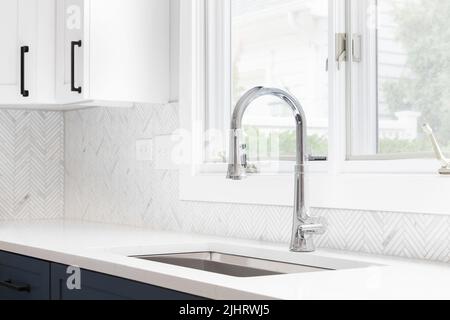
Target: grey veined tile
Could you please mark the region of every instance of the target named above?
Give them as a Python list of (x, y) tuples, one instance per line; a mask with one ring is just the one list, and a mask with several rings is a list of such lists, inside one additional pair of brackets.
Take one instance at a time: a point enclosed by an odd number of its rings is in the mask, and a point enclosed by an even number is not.
[(63, 217), (64, 211), (64, 122), (62, 113), (34, 111), (35, 112), (1, 110), (0, 115), (0, 215), (0, 220), (23, 219), (47, 219)]
[[(139, 105), (130, 109), (96, 109), (65, 113), (66, 125), (66, 216), (106, 222), (146, 226), (152, 228), (287, 243), (291, 236), (292, 207), (263, 206), (196, 202), (180, 202), (178, 196), (178, 173), (173, 163), (173, 141), (170, 136), (179, 128), (179, 109), (177, 104), (163, 105)], [(317, 247), (450, 262), (450, 217), (386, 212), (372, 212), (313, 208), (311, 214), (327, 221), (327, 233), (317, 238)], [(44, 171), (44, 154), (33, 163), (33, 169), (25, 164), (17, 169), (14, 159), (26, 159), (31, 149), (26, 147), (30, 140), (25, 123), (30, 120), (33, 128), (39, 129), (42, 121), (49, 123), (58, 131), (59, 121), (51, 116), (41, 118), (18, 112), (0, 112), (0, 146), (4, 152), (0, 154), (1, 169), (7, 177), (21, 171), (34, 170), (37, 182), (45, 177), (38, 175)], [(0, 218), (29, 216), (27, 209), (34, 197), (23, 182), (19, 182), (18, 192), (6, 191), (12, 187), (9, 180), (0, 177)], [(139, 139), (154, 139), (156, 143), (154, 163), (137, 163), (134, 154), (135, 142)], [(38, 153), (45, 148), (57, 154), (52, 159), (59, 159), (57, 136), (51, 130), (42, 137), (36, 130), (38, 144), (32, 151)], [(58, 213), (57, 207), (62, 204), (51, 199), (57, 199), (58, 182), (52, 190), (37, 190), (54, 196), (45, 198), (54, 215)], [(55, 172), (60, 168), (55, 162), (45, 169)]]

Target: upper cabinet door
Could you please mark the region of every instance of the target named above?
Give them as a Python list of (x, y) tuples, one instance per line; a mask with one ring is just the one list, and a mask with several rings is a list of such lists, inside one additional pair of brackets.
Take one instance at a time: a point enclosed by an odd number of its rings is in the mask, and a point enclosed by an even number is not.
[(57, 101), (62, 104), (102, 106), (129, 106), (136, 102), (151, 103), (166, 103), (169, 99), (169, 75), (170, 71), (169, 60), (170, 55), (169, 40), (170, 20), (169, 5), (170, 1), (164, 0), (57, 0), (57, 72)]
[(37, 52), (36, 42), (37, 38), (37, 0), (0, 0), (0, 41), (1, 45), (0, 56), (0, 104), (25, 104), (33, 100), (36, 95), (35, 86), (35, 71)]
[(169, 99), (169, 93), (170, 67), (169, 63), (170, 51), (170, 0), (91, 0), (90, 11), (90, 75), (91, 95), (97, 100), (103, 100), (157, 103), (166, 103)]
[(88, 4), (83, 0), (57, 0), (57, 43), (56, 74), (56, 83), (57, 101), (60, 103), (71, 103), (84, 100), (84, 98), (88, 93), (88, 87), (85, 83), (84, 78), (85, 54), (87, 46), (85, 35), (85, 20), (87, 16), (85, 13), (85, 9)]

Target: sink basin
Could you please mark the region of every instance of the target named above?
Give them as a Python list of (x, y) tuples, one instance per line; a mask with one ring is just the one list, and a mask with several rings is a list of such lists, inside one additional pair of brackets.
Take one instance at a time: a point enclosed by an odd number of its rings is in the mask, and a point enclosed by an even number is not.
[(172, 265), (210, 272), (225, 275), (237, 277), (257, 277), (286, 274), (316, 272), (323, 271), (329, 271), (335, 269), (329, 269), (290, 263), (273, 261), (248, 257), (243, 256), (226, 254), (218, 252), (208, 251), (204, 252), (184, 253), (164, 255), (136, 256), (132, 257), (149, 261)]

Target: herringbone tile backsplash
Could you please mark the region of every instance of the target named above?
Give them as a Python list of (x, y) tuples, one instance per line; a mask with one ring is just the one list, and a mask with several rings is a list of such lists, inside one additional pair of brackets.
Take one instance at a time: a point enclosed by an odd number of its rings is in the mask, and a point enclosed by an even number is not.
[[(192, 232), (238, 238), (255, 239), (277, 242), (288, 242), (291, 230), (292, 209), (288, 207), (182, 202), (178, 200), (178, 172), (172, 168), (161, 165), (167, 147), (167, 136), (179, 127), (177, 106), (173, 104), (164, 106), (138, 106), (132, 109), (93, 109), (66, 113), (66, 180), (65, 214), (67, 218), (141, 226), (157, 229)], [(416, 214), (320, 209), (313, 209), (313, 214), (328, 219), (328, 232), (317, 239), (319, 247), (438, 261), (450, 263), (450, 216), (420, 215)], [(155, 163), (138, 162), (135, 157), (135, 143), (136, 139), (154, 139)]]
[(61, 218), (64, 212), (64, 138), (64, 119), (62, 113), (54, 112), (35, 112), (0, 110), (0, 220), (42, 219)]
[[(132, 109), (97, 109), (69, 112), (65, 114), (54, 112), (0, 111), (0, 220), (43, 219), (62, 218), (66, 218), (140, 226), (161, 229), (287, 243), (291, 230), (291, 208), (285, 207), (185, 202), (178, 201), (178, 171), (157, 163), (138, 162), (135, 158), (135, 139), (149, 138), (155, 141), (155, 158), (155, 162), (164, 162), (164, 156), (167, 152), (167, 136), (178, 128), (178, 107), (174, 104), (166, 106), (138, 106)], [(424, 214), (417, 214), (320, 209), (313, 209), (313, 214), (328, 219), (328, 232), (317, 239), (319, 247), (446, 262), (450, 262), (450, 216), (439, 216)], [(66, 132), (65, 137), (66, 166), (64, 171), (64, 127)], [(66, 191), (64, 196), (64, 179)]]

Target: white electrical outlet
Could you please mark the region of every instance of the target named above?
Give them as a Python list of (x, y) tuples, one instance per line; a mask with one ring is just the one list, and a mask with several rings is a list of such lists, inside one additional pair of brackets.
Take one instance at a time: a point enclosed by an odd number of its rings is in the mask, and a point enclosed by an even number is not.
[(149, 139), (147, 140), (137, 140), (136, 143), (136, 160), (139, 161), (144, 161), (149, 162), (153, 160), (153, 140)]

